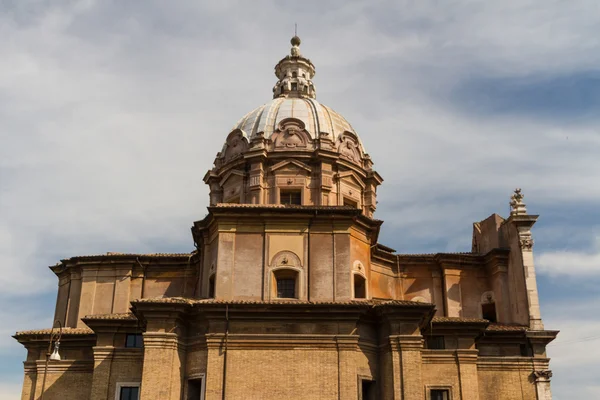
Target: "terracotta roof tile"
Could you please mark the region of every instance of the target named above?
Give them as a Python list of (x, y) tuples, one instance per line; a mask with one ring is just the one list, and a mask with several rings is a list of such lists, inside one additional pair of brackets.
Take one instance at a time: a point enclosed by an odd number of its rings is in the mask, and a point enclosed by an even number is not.
[(195, 250), (194, 252), (188, 253), (130, 253), (108, 252), (105, 254), (85, 255), (75, 256), (62, 260), (63, 262), (72, 260), (85, 259), (92, 259), (115, 258), (130, 258), (134, 257), (149, 258), (188, 258), (196, 254)]
[(512, 324), (508, 324), (492, 323), (485, 329), (488, 331), (527, 331), (528, 327), (527, 326)]
[(433, 323), (489, 323), (489, 321), (484, 319), (474, 318), (452, 317), (433, 317), (432, 320)]
[[(89, 335), (95, 333), (91, 329), (87, 328), (70, 328), (62, 328), (62, 335)], [(49, 328), (45, 329), (33, 330), (23, 331), (17, 332), (14, 337), (26, 336), (39, 335), (47, 335), (51, 333), (52, 329)], [(57, 332), (57, 330), (55, 327), (54, 331)]]
[(388, 305), (423, 306), (431, 307), (430, 303), (417, 302), (401, 300), (365, 300), (329, 301), (315, 301), (293, 300), (271, 300), (267, 301), (255, 300), (230, 300), (208, 299), (194, 299), (178, 297), (158, 297), (156, 298), (148, 298), (136, 300), (135, 302), (142, 303), (188, 304), (191, 305), (197, 304), (250, 305), (333, 305), (331, 306), (340, 305), (373, 306), (375, 307)]
[(275, 209), (287, 209), (310, 210), (348, 210), (361, 211), (355, 207), (349, 206), (320, 206), (310, 205), (278, 204), (255, 204), (233, 203), (218, 203), (212, 207), (221, 208), (252, 208)]
[(106, 314), (88, 315), (84, 317), (84, 319), (91, 320), (137, 320), (137, 318), (131, 313), (115, 313), (113, 314)]

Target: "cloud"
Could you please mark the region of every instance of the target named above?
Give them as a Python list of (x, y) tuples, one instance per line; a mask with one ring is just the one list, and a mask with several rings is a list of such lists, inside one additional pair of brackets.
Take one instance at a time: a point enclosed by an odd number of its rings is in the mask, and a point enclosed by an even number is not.
[(7, 399), (17, 399), (21, 397), (22, 384), (19, 382), (4, 382), (0, 381), (0, 398)]
[(596, 243), (593, 249), (588, 251), (569, 251), (567, 250), (542, 252), (537, 258), (537, 270), (544, 274), (556, 277), (565, 276), (587, 277), (592, 276), (600, 276), (600, 237), (596, 237)]
[(547, 303), (542, 304), (545, 329), (561, 330), (556, 340), (550, 343), (547, 349), (548, 355), (551, 359), (550, 367), (553, 372), (552, 384), (553, 398), (561, 400), (585, 398), (596, 398), (599, 393), (600, 388), (597, 383), (600, 377), (600, 346), (600, 321), (590, 317), (590, 310), (596, 310), (600, 308), (600, 298), (587, 296), (579, 298), (557, 302), (550, 299)]

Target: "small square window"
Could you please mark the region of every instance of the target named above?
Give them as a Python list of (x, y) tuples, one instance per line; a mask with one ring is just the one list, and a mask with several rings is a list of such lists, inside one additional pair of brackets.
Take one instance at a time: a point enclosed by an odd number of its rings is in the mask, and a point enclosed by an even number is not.
[(126, 336), (126, 340), (125, 347), (128, 348), (142, 348), (143, 346), (143, 336), (140, 334), (127, 334)]
[(449, 394), (449, 390), (445, 389), (431, 389), (430, 394), (430, 400), (450, 400)]
[(296, 298), (295, 287), (296, 283), (294, 278), (277, 278), (277, 298)]
[(281, 190), (280, 193), (280, 204), (295, 205), (301, 205), (301, 191), (299, 190)]
[(139, 386), (120, 386), (119, 400), (138, 400), (139, 398)]
[(352, 207), (354, 208), (358, 208), (358, 203), (355, 201), (348, 198), (344, 197), (343, 201), (343, 205), (346, 206)]
[(426, 345), (427, 349), (445, 349), (445, 345), (444, 336), (426, 336)]

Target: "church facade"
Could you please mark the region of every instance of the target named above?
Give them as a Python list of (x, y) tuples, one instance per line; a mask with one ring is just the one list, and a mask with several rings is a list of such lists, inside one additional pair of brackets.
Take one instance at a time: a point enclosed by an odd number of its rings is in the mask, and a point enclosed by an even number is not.
[(383, 182), (357, 133), (344, 117), (316, 100), (313, 63), (300, 53), (300, 38), (293, 37), (291, 53), (277, 64), (273, 99), (244, 116), (226, 136), (225, 143), (204, 179), (211, 193), (207, 217), (193, 223), (192, 234), (195, 250), (185, 254), (112, 254), (70, 257), (51, 267), (59, 280), (55, 316), (60, 329), (60, 359), (48, 358), (48, 343), (58, 328), (17, 332), (14, 337), (27, 348), (22, 399), (159, 400), (275, 399), (532, 400), (551, 400), (549, 360), (544, 349), (558, 332), (545, 329), (540, 314), (533, 257), (532, 227), (538, 217), (527, 212), (520, 189), (512, 195), (510, 215), (505, 218), (495, 214), (473, 225), (472, 250), (464, 253), (401, 254), (377, 241), (383, 221), (375, 219), (377, 188)]

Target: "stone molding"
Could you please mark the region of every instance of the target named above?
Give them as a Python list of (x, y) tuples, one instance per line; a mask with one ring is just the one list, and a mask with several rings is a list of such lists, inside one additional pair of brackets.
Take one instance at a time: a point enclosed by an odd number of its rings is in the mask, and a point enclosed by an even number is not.
[(532, 376), (534, 378), (535, 382), (543, 382), (550, 381), (550, 380), (552, 376), (552, 371), (550, 370), (540, 370), (538, 371), (533, 371)]
[[(62, 360), (60, 361), (50, 361), (48, 364), (48, 373), (63, 373), (67, 372), (92, 373), (94, 370), (94, 360)], [(45, 359), (40, 359), (33, 362), (25, 362), (25, 373), (34, 373), (43, 374), (45, 369)]]

